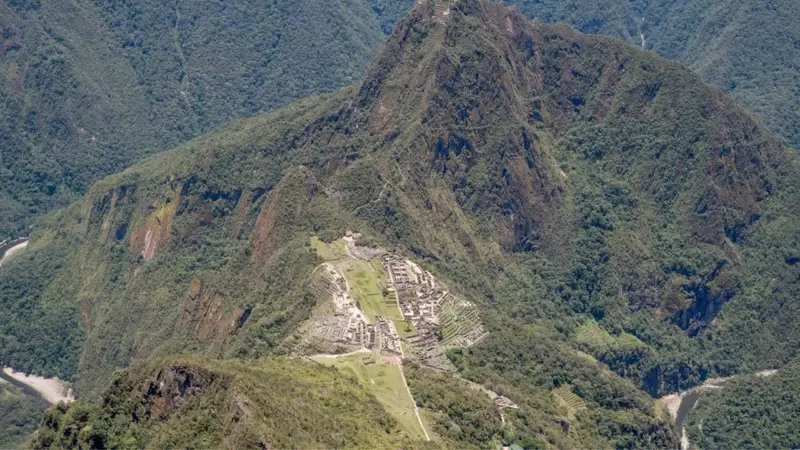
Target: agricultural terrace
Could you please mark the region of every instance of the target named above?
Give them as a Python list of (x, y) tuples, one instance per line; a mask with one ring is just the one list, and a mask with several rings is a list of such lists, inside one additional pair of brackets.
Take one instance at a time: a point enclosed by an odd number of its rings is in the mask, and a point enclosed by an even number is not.
[(565, 385), (553, 390), (552, 393), (557, 403), (558, 404), (567, 410), (567, 416), (570, 420), (574, 419), (576, 414), (579, 412), (587, 409), (585, 402), (577, 395), (573, 391), (571, 385)]
[(607, 331), (600, 327), (598, 323), (592, 319), (588, 319), (576, 329), (575, 342), (594, 351), (600, 351), (616, 349), (632, 349), (646, 347), (646, 344), (631, 334), (623, 332), (618, 335), (612, 335)]
[[(328, 244), (314, 237), (310, 242), (311, 247), (324, 262), (313, 273), (309, 288), (319, 302), (311, 317), (298, 333), (297, 353), (311, 356), (314, 360), (354, 375), (384, 406), (412, 436), (429, 439), (429, 434), (405, 382), (401, 363), (407, 358), (416, 359), (422, 366), (442, 371), (453, 371), (454, 367), (445, 354), (448, 348), (472, 346), (486, 334), (477, 309), (469, 302), (447, 291), (431, 273), (415, 263), (397, 254), (355, 245), (359, 235), (348, 233), (347, 237)], [(518, 407), (513, 401), (477, 384), (469, 383), (488, 395), (499, 409)]]

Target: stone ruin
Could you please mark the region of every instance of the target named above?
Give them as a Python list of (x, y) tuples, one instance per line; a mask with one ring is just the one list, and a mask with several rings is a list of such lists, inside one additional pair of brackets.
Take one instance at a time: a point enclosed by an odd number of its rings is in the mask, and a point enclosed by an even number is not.
[(333, 264), (325, 263), (321, 266), (319, 276), (311, 288), (317, 296), (332, 298), (333, 312), (313, 317), (300, 332), (302, 353), (314, 352), (319, 353), (342, 354), (364, 349), (373, 350), (383, 355), (417, 358), (423, 365), (439, 370), (454, 370), (446, 355), (448, 348), (471, 346), (484, 336), (485, 332), (476, 308), (468, 301), (458, 298), (443, 287), (432, 274), (413, 262), (393, 253), (356, 246), (355, 241), (360, 235), (349, 233), (345, 238), (348, 256), (365, 262), (378, 258), (388, 277), (382, 281), (387, 293), (396, 299), (397, 306), (404, 320), (413, 326), (414, 334), (401, 340), (392, 319), (377, 316), (372, 324), (351, 296), (346, 277)]

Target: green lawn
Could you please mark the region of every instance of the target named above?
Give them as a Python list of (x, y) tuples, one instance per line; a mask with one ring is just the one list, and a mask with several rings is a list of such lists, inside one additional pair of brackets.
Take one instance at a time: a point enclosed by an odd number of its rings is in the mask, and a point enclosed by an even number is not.
[(399, 336), (402, 339), (406, 339), (412, 337), (416, 335), (416, 331), (413, 325), (410, 321), (399, 320), (395, 320), (394, 323)]
[(393, 320), (402, 320), (403, 318), (398, 307), (395, 299), (391, 296), (383, 298), (380, 282), (368, 263), (349, 258), (342, 266), (343, 272), (349, 283), (351, 288), (351, 294), (356, 301), (358, 301), (364, 313), (372, 320), (378, 315)]
[(320, 240), (316, 236), (312, 236), (310, 241), (311, 247), (316, 251), (317, 255), (325, 261), (332, 261), (338, 259), (338, 258), (333, 252), (329, 245)]
[(321, 258), (337, 267), (344, 275), (350, 285), (351, 295), (360, 305), (362, 310), (370, 321), (374, 323), (376, 314), (392, 320), (403, 320), (402, 315), (393, 296), (383, 297), (383, 288), (382, 284), (388, 277), (379, 261), (374, 260), (368, 263), (349, 257), (346, 251), (346, 243), (342, 238), (330, 244), (326, 244), (315, 237), (311, 237), (311, 246)]
[(354, 375), (364, 387), (373, 394), (384, 407), (401, 425), (413, 438), (424, 439), (424, 432), (415, 413), (413, 399), (404, 385), (399, 366), (395, 363), (385, 362), (380, 362), (370, 365), (365, 365), (362, 361), (362, 354), (358, 354), (340, 358), (320, 357), (311, 357), (317, 361), (326, 365), (333, 366), (343, 372)]

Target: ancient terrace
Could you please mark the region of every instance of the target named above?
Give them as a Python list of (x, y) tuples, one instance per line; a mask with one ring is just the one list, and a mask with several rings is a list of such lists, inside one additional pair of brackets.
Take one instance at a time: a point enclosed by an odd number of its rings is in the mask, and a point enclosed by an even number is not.
[(393, 253), (355, 246), (358, 235), (351, 235), (328, 245), (315, 239), (311, 244), (326, 262), (317, 269), (311, 289), (321, 302), (312, 317), (300, 332), (299, 351), (305, 354), (343, 354), (363, 350), (372, 350), (376, 356), (397, 356), (417, 359), (421, 364), (440, 370), (452, 370), (451, 365), (445, 355), (447, 349), (455, 347), (467, 347), (478, 341), (485, 333), (477, 310), (471, 303), (448, 292), (432, 274), (413, 262)]

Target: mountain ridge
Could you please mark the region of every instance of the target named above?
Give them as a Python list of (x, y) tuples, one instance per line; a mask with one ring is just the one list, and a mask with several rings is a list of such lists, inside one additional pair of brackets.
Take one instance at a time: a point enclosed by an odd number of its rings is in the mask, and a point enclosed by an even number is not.
[[(30, 286), (0, 282), (6, 307), (15, 314), (0, 321), (0, 333), (26, 345), (0, 341), (4, 361), (77, 379), (77, 392), (97, 397), (114, 369), (140, 359), (190, 352), (213, 358), (250, 357), (287, 353), (286, 339), (309, 316), (317, 300), (310, 288), (310, 275), (321, 262), (309, 246), (311, 235), (329, 243), (355, 229), (369, 242), (406, 254), (480, 309), (489, 335), (477, 345), (446, 354), (463, 377), (515, 400), (521, 410), (508, 413), (523, 439), (559, 446), (648, 444), (669, 446), (676, 437), (650, 397), (680, 389), (716, 374), (730, 374), (760, 365), (781, 365), (797, 355), (794, 341), (778, 340), (798, 313), (786, 301), (797, 289), (790, 262), (800, 247), (794, 202), (798, 194), (798, 157), (717, 90), (702, 84), (687, 68), (609, 38), (583, 35), (564, 26), (527, 21), (520, 12), (478, 0), (461, 0), (445, 13), (432, 2), (420, 2), (397, 28), (361, 86), (298, 102), (276, 113), (237, 123), (98, 182), (83, 200), (51, 216), (35, 232), (28, 252), (1, 270), (15, 277), (47, 258), (57, 267), (31, 277)], [(36, 346), (46, 331), (30, 317), (67, 317), (80, 328), (64, 330), (69, 339)], [(178, 326), (186, 313), (201, 321), (204, 304), (219, 312), (196, 336)], [(586, 407), (565, 411), (554, 399), (574, 396)], [(754, 314), (768, 332), (755, 334)]]

